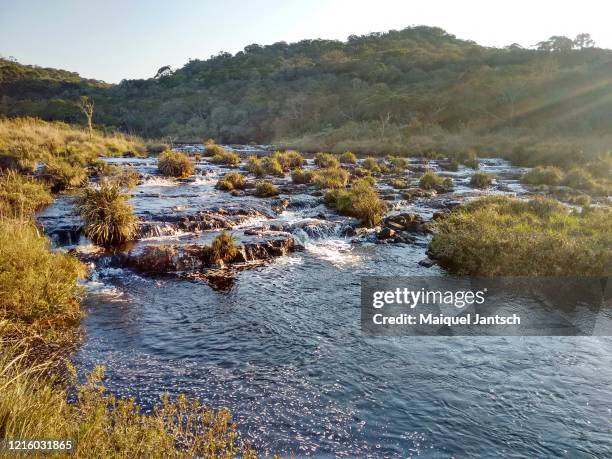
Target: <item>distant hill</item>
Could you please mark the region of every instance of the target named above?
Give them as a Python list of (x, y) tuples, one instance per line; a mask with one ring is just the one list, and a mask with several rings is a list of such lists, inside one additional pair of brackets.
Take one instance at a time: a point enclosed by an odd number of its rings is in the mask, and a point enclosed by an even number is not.
[(540, 45), (540, 50), (523, 49), (516, 45), (504, 49), (483, 47), (473, 42), (458, 39), (439, 28), (419, 26), (397, 31), (349, 37), (347, 41), (307, 40), (291, 44), (281, 42), (266, 46), (251, 45), (234, 55), (221, 53), (206, 60), (192, 60), (178, 70), (162, 69), (156, 77), (142, 80), (125, 80), (115, 85), (80, 78), (76, 73), (28, 66), (0, 59), (0, 113), (11, 116), (26, 115), (69, 121), (82, 120), (74, 102), (80, 95), (88, 95), (95, 100), (94, 122), (150, 137), (170, 137), (176, 140), (200, 140), (211, 137), (221, 142), (266, 142), (315, 136), (335, 142), (353, 139), (400, 143), (413, 136), (465, 131), (487, 134), (512, 131), (583, 135), (612, 133), (612, 51), (595, 48), (573, 49), (572, 41), (556, 47), (553, 39)]

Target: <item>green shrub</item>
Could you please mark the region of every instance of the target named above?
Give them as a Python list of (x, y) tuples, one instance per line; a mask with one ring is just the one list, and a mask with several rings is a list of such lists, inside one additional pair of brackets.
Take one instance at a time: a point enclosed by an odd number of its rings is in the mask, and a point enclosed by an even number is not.
[(29, 218), (37, 211), (50, 204), (53, 199), (46, 185), (34, 179), (26, 177), (13, 170), (8, 170), (4, 174), (0, 174), (0, 217), (19, 218)]
[(429, 246), (430, 253), (453, 273), (486, 276), (539, 276), (609, 275), (612, 264), (612, 235), (609, 224), (612, 215), (609, 210), (600, 209), (581, 214), (576, 212), (571, 213), (562, 205), (554, 200), (538, 198), (527, 201), (505, 197), (489, 197), (475, 201), (452, 213), (446, 218), (436, 223), (435, 234)]
[(409, 187), (409, 185), (407, 181), (402, 179), (395, 179), (390, 182), (390, 183), (393, 188), (398, 189), (405, 189)]
[(153, 154), (157, 155), (167, 150), (170, 150), (171, 146), (169, 144), (160, 142), (148, 142), (145, 144), (145, 148), (148, 154)]
[(285, 174), (283, 168), (277, 158), (273, 157), (264, 157), (261, 163), (264, 170), (266, 174), (275, 176), (284, 177)]
[(223, 150), (215, 153), (210, 160), (213, 163), (218, 164), (222, 164), (232, 166), (236, 166), (240, 164), (240, 155), (234, 152), (230, 152)]
[(332, 207), (333, 207), (341, 214), (358, 218), (363, 225), (369, 227), (378, 225), (382, 219), (385, 211), (385, 204), (379, 197), (378, 192), (367, 180), (361, 179), (354, 182), (349, 190), (339, 189), (332, 189), (327, 192), (325, 196), (325, 202)]
[(131, 206), (127, 203), (128, 195), (121, 192), (117, 186), (104, 184), (98, 188), (89, 187), (83, 190), (77, 204), (77, 210), (84, 223), (83, 231), (85, 235), (97, 245), (107, 248), (116, 247), (131, 239), (135, 234), (137, 227), (137, 219), (134, 214)]
[(287, 150), (289, 151), (281, 152), (277, 151), (273, 153), (272, 157), (278, 162), (284, 171), (289, 171), (289, 170), (302, 167), (304, 160), (303, 156), (299, 152), (291, 150)]
[[(43, 334), (45, 338), (57, 339), (56, 335), (64, 333), (61, 328), (76, 325), (81, 315), (78, 303), (82, 293), (76, 281), (86, 273), (84, 267), (73, 255), (50, 251), (50, 242), (31, 222), (2, 218), (0, 224), (0, 329), (5, 325), (11, 329), (5, 332), (33, 335)], [(7, 387), (3, 386), (0, 395)]]
[(257, 181), (255, 189), (255, 195), (259, 197), (268, 197), (275, 196), (279, 194), (279, 190), (272, 182), (266, 180), (262, 181)]
[(531, 185), (557, 185), (563, 180), (563, 173), (559, 168), (552, 166), (538, 166), (525, 173), (521, 178), (521, 182)]
[(298, 169), (293, 170), (291, 174), (292, 182), (296, 184), (308, 184), (313, 183), (316, 176), (317, 175), (315, 171), (310, 170)]
[(470, 186), (477, 188), (486, 188), (491, 186), (494, 176), (495, 175), (483, 172), (475, 172), (470, 179)]
[(161, 174), (168, 177), (177, 177), (181, 178), (191, 176), (194, 172), (194, 165), (191, 159), (183, 153), (170, 151), (165, 151), (158, 157), (158, 169)]
[(328, 153), (324, 153), (320, 152), (315, 155), (314, 164), (320, 168), (337, 168), (341, 165), (337, 157), (333, 155)]
[(249, 173), (251, 173), (258, 177), (263, 177), (266, 173), (265, 169), (262, 163), (262, 160), (256, 156), (249, 156), (247, 159), (247, 163), (246, 167)]
[(346, 170), (339, 168), (328, 168), (319, 170), (318, 170), (314, 178), (314, 183), (320, 188), (343, 188), (347, 186), (349, 175)]
[(347, 152), (342, 153), (339, 158), (339, 161), (344, 164), (356, 164), (357, 162), (357, 157), (354, 153), (350, 151), (345, 151)]
[(362, 161), (361, 166), (362, 168), (370, 171), (371, 173), (376, 174), (380, 173), (381, 171), (380, 165), (376, 159), (371, 157), (367, 157)]
[(232, 235), (224, 231), (217, 236), (216, 236), (211, 245), (210, 253), (211, 261), (216, 263), (223, 262), (228, 262), (234, 259), (238, 253), (238, 248), (236, 247), (235, 240)]
[(225, 174), (222, 178), (218, 180), (217, 184), (217, 188), (227, 191), (231, 191), (237, 189), (244, 189), (246, 184), (246, 180), (244, 176), (237, 172), (232, 172)]

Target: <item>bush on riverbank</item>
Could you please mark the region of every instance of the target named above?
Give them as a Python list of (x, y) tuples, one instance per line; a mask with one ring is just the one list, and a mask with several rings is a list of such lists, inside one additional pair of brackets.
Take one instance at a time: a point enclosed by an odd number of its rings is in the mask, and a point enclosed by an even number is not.
[(320, 152), (315, 155), (314, 161), (315, 165), (321, 168), (337, 168), (340, 166), (340, 162), (337, 157), (331, 154), (327, 153)]
[(328, 189), (333, 188), (345, 188), (348, 182), (349, 176), (347, 171), (343, 169), (339, 168), (325, 168), (317, 171), (314, 179), (314, 183), (320, 188)]
[(279, 194), (279, 190), (272, 182), (266, 180), (262, 181), (257, 181), (255, 189), (255, 195), (259, 197), (268, 197), (275, 196)]
[(244, 189), (246, 184), (246, 178), (241, 174), (237, 172), (232, 172), (225, 174), (222, 178), (217, 181), (217, 188), (227, 191), (231, 191), (237, 189)]
[[(245, 458), (257, 457), (256, 452), (239, 442), (236, 424), (232, 420), (231, 414), (226, 408), (215, 411), (208, 409), (195, 400), (180, 396), (173, 401), (165, 396), (151, 414), (145, 415), (137, 404), (131, 399), (121, 399), (107, 393), (102, 383), (104, 372), (102, 367), (97, 367), (88, 377), (84, 384), (77, 385), (74, 373), (70, 372), (68, 387), (48, 374), (50, 361), (34, 367), (26, 363), (30, 357), (29, 352), (0, 342), (0, 431), (3, 438), (52, 440), (63, 439), (72, 441), (73, 448), (71, 454), (77, 457), (186, 457), (227, 458), (241, 456)], [(66, 403), (70, 393), (77, 394), (74, 403)]]
[(66, 330), (74, 326), (80, 317), (79, 299), (82, 291), (77, 284), (78, 278), (84, 276), (84, 266), (72, 255), (56, 252), (51, 252), (49, 240), (40, 234), (37, 228), (30, 221), (0, 218), (0, 326), (6, 327), (4, 333), (22, 336), (26, 335), (59, 340)]
[(581, 213), (571, 212), (555, 200), (539, 198), (526, 201), (505, 197), (489, 197), (470, 203), (436, 223), (434, 236), (429, 246), (430, 254), (453, 273), (487, 276), (538, 276), (609, 275), (612, 264), (612, 235), (609, 224), (612, 213), (604, 209), (596, 209)]
[(470, 186), (477, 188), (486, 188), (491, 187), (494, 176), (495, 175), (483, 172), (478, 171), (473, 174), (470, 179)]
[(29, 177), (26, 177), (13, 170), (9, 170), (0, 175), (0, 218), (4, 217), (15, 218), (27, 218), (35, 212), (41, 209), (52, 202), (52, 198), (47, 186), (39, 181)]
[(341, 214), (357, 218), (359, 219), (362, 225), (369, 227), (378, 225), (382, 219), (385, 211), (385, 204), (380, 198), (377, 191), (367, 179), (357, 179), (352, 185), (350, 189), (332, 189), (327, 192), (325, 196), (325, 202), (330, 206), (334, 208)]
[(191, 159), (186, 154), (172, 151), (165, 151), (158, 157), (158, 171), (164, 176), (182, 178), (191, 176), (194, 172), (194, 165)]
[(521, 178), (522, 182), (529, 185), (558, 185), (563, 178), (563, 173), (559, 168), (552, 166), (538, 166), (525, 173)]
[(131, 206), (127, 203), (128, 195), (121, 192), (117, 186), (104, 184), (98, 188), (89, 187), (84, 189), (77, 203), (77, 210), (84, 223), (83, 230), (85, 235), (97, 245), (107, 248), (115, 248), (129, 240), (134, 236), (137, 228), (137, 219)]

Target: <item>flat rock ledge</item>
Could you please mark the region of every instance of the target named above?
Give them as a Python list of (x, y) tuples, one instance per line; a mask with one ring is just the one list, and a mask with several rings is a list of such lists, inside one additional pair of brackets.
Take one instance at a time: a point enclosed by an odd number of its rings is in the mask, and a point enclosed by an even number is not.
[(123, 267), (127, 267), (143, 273), (158, 274), (197, 272), (228, 266), (249, 264), (269, 260), (302, 249), (292, 237), (279, 237), (262, 241), (248, 242), (238, 246), (238, 253), (233, 259), (225, 264), (213, 262), (210, 258), (210, 250), (208, 246), (202, 245), (157, 245), (145, 246), (135, 251), (114, 254), (113, 264)]

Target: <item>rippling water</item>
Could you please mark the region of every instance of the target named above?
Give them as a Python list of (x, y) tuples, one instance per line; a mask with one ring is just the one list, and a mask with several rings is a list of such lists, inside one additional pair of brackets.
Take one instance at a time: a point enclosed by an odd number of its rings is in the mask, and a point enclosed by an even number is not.
[[(360, 335), (360, 277), (366, 275), (446, 275), (439, 267), (425, 268), (417, 263), (425, 257), (426, 237), (413, 244), (354, 243), (330, 230), (316, 237), (301, 235), (305, 250), (238, 274), (231, 289), (221, 292), (204, 283), (171, 278), (149, 278), (121, 269), (97, 268), (89, 284), (85, 342), (75, 359), (81, 371), (102, 363), (107, 366), (108, 386), (116, 394), (134, 396), (148, 408), (165, 392), (194, 394), (213, 407), (227, 406), (233, 411), (243, 437), (264, 453), (326, 456), (395, 457), (495, 457), (524, 456), (609, 457), (612, 450), (612, 340), (607, 338), (549, 337), (512, 338), (416, 337), (386, 338)], [(181, 184), (154, 177), (155, 160), (131, 160), (141, 171), (152, 175), (137, 189), (133, 201), (140, 217), (162, 212), (187, 212), (222, 203), (269, 204), (253, 198), (233, 198), (212, 188), (220, 171), (202, 162), (196, 181)], [(495, 192), (522, 193), (509, 164), (492, 159), (483, 166), (502, 174)], [(296, 222), (326, 210), (315, 206), (284, 212), (277, 221)], [(70, 201), (60, 201), (44, 215), (50, 228), (64, 220)], [(397, 211), (409, 209), (429, 217), (436, 209), (435, 202), (397, 203)], [(458, 193), (474, 193), (465, 185), (469, 175), (463, 170), (455, 175)], [(342, 217), (328, 215), (342, 224)]]

